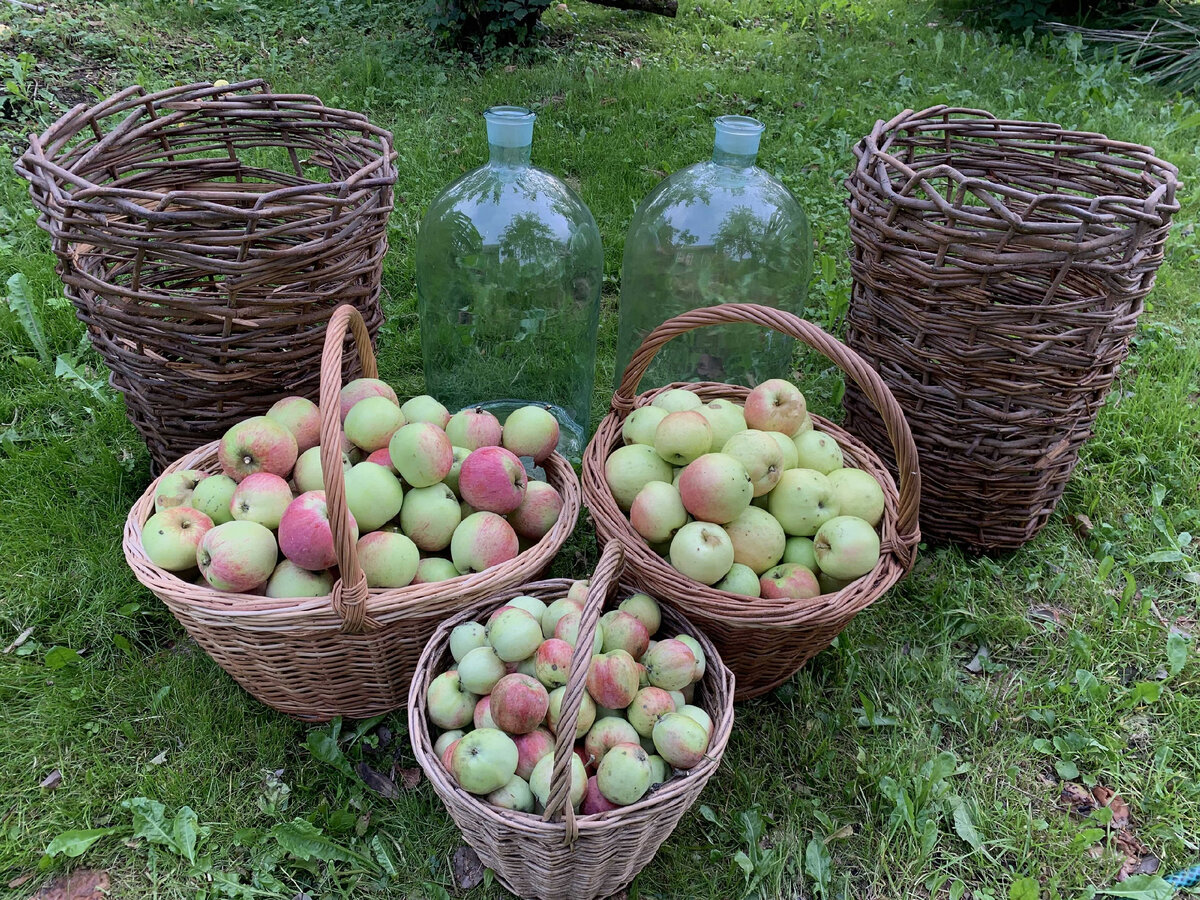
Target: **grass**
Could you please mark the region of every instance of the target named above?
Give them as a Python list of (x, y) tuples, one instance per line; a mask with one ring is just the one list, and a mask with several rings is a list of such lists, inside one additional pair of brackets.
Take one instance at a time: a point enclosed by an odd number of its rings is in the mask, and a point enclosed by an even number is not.
[[(7, 114), (0, 139), (18, 153), (27, 134), (73, 103), (123, 86), (264, 75), (279, 89), (317, 93), (329, 104), (361, 109), (395, 133), (401, 172), (387, 264), (380, 368), (403, 394), (421, 388), (411, 245), (420, 214), (442, 186), (484, 158), (482, 109), (497, 102), (530, 102), (539, 113), (533, 159), (577, 186), (606, 239), (606, 283), (593, 414), (603, 413), (612, 376), (621, 241), (635, 202), (665, 174), (708, 154), (714, 115), (749, 112), (766, 122), (761, 163), (791, 186), (810, 215), (817, 249), (810, 315), (837, 331), (849, 292), (844, 188), (852, 144), (880, 117), (942, 101), (1086, 129), (1152, 145), (1183, 169), (1184, 205), (1132, 353), (1050, 526), (1023, 550), (995, 558), (927, 547), (912, 577), (854, 622), (833, 647), (772, 695), (742, 706), (722, 771), (629, 893), (631, 897), (1083, 898), (1112, 883), (1123, 857), (1088, 852), (1104, 835), (1105, 810), (1084, 821), (1057, 807), (1061, 779), (1113, 787), (1130, 805), (1135, 832), (1169, 872), (1200, 858), (1200, 670), (1194, 658), (1200, 513), (1200, 254), (1196, 101), (1161, 93), (1118, 66), (1085, 61), (1075, 45), (1034, 37), (1014, 44), (959, 27), (929, 2), (688, 0), (674, 22), (582, 6), (548, 12), (545, 44), (490, 66), (434, 53), (415, 26), (414, 4), (376, 0), (84, 0), (40, 17), (4, 4)], [(124, 566), (119, 543), (126, 510), (149, 480), (148, 459), (77, 323), (62, 297), (46, 235), (36, 229), (23, 182), (0, 173), (0, 278), (23, 274), (45, 337), (41, 354), (12, 311), (0, 315), (0, 645), (30, 630), (26, 643), (0, 658), (0, 885), (29, 876), (12, 894), (25, 897), (49, 876), (80, 864), (110, 871), (114, 896), (444, 897), (451, 890), (450, 856), (461, 841), (427, 784), (385, 801), (348, 773), (346, 762), (391, 756), (411, 768), (401, 714), (384, 720), (395, 744), (380, 752), (380, 729), (302, 727), (255, 704), (197, 648)], [(828, 412), (839, 379), (822, 360), (802, 359), (806, 388)], [(111, 828), (77, 858), (42, 853), (62, 831)], [(557, 572), (596, 552), (585, 522)], [(79, 377), (54, 375), (57, 356), (75, 360)], [(56, 790), (38, 786), (54, 768), (63, 774)], [(174, 838), (155, 831), (160, 821), (180, 823)], [(966, 670), (982, 645), (987, 659)]]

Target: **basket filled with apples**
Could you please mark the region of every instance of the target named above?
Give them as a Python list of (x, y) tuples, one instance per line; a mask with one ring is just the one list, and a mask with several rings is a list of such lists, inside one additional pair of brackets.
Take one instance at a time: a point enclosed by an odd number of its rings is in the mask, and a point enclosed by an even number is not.
[[(783, 683), (912, 568), (919, 539), (920, 474), (915, 446), (900, 406), (878, 375), (856, 353), (816, 326), (784, 311), (752, 304), (726, 304), (694, 310), (668, 320), (649, 334), (631, 361), (583, 460), (583, 496), (601, 540), (621, 540), (627, 552), (626, 579), (638, 588), (677, 606), (710, 637), (737, 678), (738, 701), (761, 695)], [(716, 383), (677, 383), (638, 395), (639, 382), (659, 349), (669, 340), (697, 328), (736, 322), (759, 324), (791, 336), (836, 364), (868, 397), (885, 422), (898, 465), (899, 487), (874, 451), (837, 425), (809, 412), (802, 390), (785, 380), (772, 379), (752, 388)]]
[(508, 889), (519, 896), (549, 900), (591, 900), (619, 893), (651, 860), (717, 769), (732, 730), (734, 678), (709, 640), (675, 609), (645, 594), (617, 588), (626, 557), (619, 541), (607, 543), (590, 581), (551, 580), (529, 584), (477, 604), (443, 624), (429, 642), (412, 681), (408, 710), (409, 731), (417, 760), (464, 837)]
[[(321, 369), (319, 406), (296, 396), (230, 428), (223, 438), (181, 457), (150, 485), (128, 514), (123, 543), (126, 559), (139, 581), (159, 597), (199, 645), (250, 694), (278, 711), (309, 721), (368, 717), (404, 707), (417, 659), (440, 622), (471, 604), (539, 577), (574, 529), (580, 505), (579, 484), (571, 464), (555, 451), (559, 425), (543, 407), (516, 409), (503, 423), (482, 409), (451, 412), (427, 395), (403, 402), (378, 375), (366, 325), (357, 309), (347, 305), (335, 311), (328, 326)], [(343, 344), (350, 329), (364, 377), (342, 386)]]

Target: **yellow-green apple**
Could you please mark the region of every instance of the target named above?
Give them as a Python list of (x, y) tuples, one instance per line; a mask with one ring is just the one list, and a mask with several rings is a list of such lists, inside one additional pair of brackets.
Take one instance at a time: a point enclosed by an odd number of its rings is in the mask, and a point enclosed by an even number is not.
[(706, 670), (706, 658), (702, 648), (698, 641), (689, 635), (679, 634), (674, 638), (689, 647), (692, 651), (697, 661), (696, 666), (691, 679), (692, 683), (699, 681), (703, 676)]
[(641, 799), (649, 788), (652, 772), (647, 753), (638, 742), (626, 742), (613, 746), (598, 765), (596, 778), (600, 793), (611, 802), (623, 806), (632, 804)]
[(504, 661), (499, 658), (491, 647), (485, 645), (468, 651), (458, 663), (458, 672), (464, 688), (479, 696), (489, 694), (493, 687), (507, 672)]
[(541, 643), (534, 655), (536, 677), (548, 690), (566, 685), (570, 672), (570, 667), (573, 651), (573, 647), (565, 641), (555, 638), (549, 638)]
[(597, 766), (611, 748), (621, 743), (632, 742), (637, 743), (639, 736), (631, 723), (621, 716), (598, 717), (584, 738), (584, 762), (591, 767)]
[(708, 421), (712, 430), (712, 448), (719, 451), (733, 435), (747, 429), (742, 407), (734, 402), (719, 398), (704, 404), (699, 410)]
[(587, 595), (590, 588), (590, 579), (573, 580), (568, 589), (566, 596), (567, 599), (576, 601), (582, 606), (586, 601)]
[(193, 507), (178, 506), (168, 508), (151, 516), (143, 527), (141, 535), (142, 544), (147, 556), (153, 564), (168, 571), (176, 572), (194, 569), (197, 565), (198, 549), (206, 533), (214, 527), (213, 519)]
[(818, 471), (804, 468), (786, 470), (775, 490), (771, 492), (768, 507), (769, 512), (777, 519), (787, 534), (795, 536), (813, 536), (822, 524), (838, 515), (839, 511), (834, 493), (827, 477)]
[(460, 729), (453, 729), (442, 733), (434, 743), (434, 752), (440, 758), (451, 744), (464, 736), (464, 731)]
[(779, 432), (765, 432), (774, 439), (779, 447), (783, 457), (783, 469), (785, 470), (796, 468), (798, 464), (798, 455), (795, 443), (792, 438)]
[(784, 458), (779, 444), (767, 431), (747, 430), (738, 433), (731, 437), (719, 451), (723, 454), (734, 458), (741, 462), (750, 477), (753, 487), (753, 496), (758, 497), (768, 493), (776, 486), (784, 470)]
[(481, 623), (470, 621), (459, 624), (451, 630), (449, 645), (452, 656), (455, 662), (460, 662), (467, 652), (476, 648), (487, 646), (486, 629)]
[(624, 445), (637, 444), (653, 446), (657, 427), (668, 414), (668, 411), (657, 406), (643, 406), (635, 409), (627, 416), (622, 425), (622, 440)]
[[(576, 738), (583, 737), (590, 729), (595, 721), (596, 709), (594, 702), (589, 694), (585, 691), (582, 695), (576, 725)], [(561, 719), (561, 704), (565, 695), (566, 687), (560, 687), (550, 692), (546, 723), (548, 729), (554, 734), (558, 734), (558, 726)]]
[(731, 521), (748, 507), (753, 496), (754, 486), (744, 465), (734, 457), (721, 453), (709, 453), (699, 458), (685, 467), (679, 479), (679, 493), (685, 509), (699, 521), (720, 524)]
[(847, 581), (861, 577), (874, 569), (879, 560), (881, 551), (879, 535), (869, 523), (855, 516), (840, 515), (822, 524), (814, 539), (814, 548), (821, 571), (835, 578)]
[(518, 756), (516, 746), (511, 738), (498, 729), (480, 728), (467, 733), (457, 744), (451, 756), (451, 773), (462, 788), (472, 794), (485, 795), (500, 789), (510, 781), (515, 774)]
[(490, 712), (490, 704), (491, 700), (490, 695), (482, 697), (477, 701), (473, 715), (473, 724), (475, 728), (498, 728)]
[[(559, 618), (555, 626), (554, 637), (567, 643), (573, 648), (577, 645), (581, 620), (581, 612), (570, 611)], [(603, 643), (603, 627), (598, 623), (593, 635), (593, 654), (600, 654)]]
[(288, 559), (283, 559), (276, 567), (266, 585), (265, 596), (273, 598), (293, 598), (322, 597), (330, 594), (333, 586), (333, 575), (327, 570), (315, 572), (301, 568)]
[(794, 563), (804, 566), (815, 573), (819, 571), (813, 541), (810, 537), (792, 536), (788, 537), (781, 563)]
[(394, 475), (399, 474), (391, 462), (389, 447), (384, 447), (370, 453), (367, 457), (365, 461), (374, 463), (382, 466)]
[(563, 507), (562, 497), (553, 486), (543, 481), (529, 480), (520, 506), (506, 517), (520, 538), (537, 542), (552, 529), (560, 517)]
[(590, 662), (587, 678), (587, 689), (597, 704), (614, 709), (625, 709), (633, 699), (639, 688), (639, 674), (636, 661), (626, 650), (616, 649), (593, 657)]
[(708, 452), (712, 449), (712, 429), (706, 417), (698, 410), (685, 410), (678, 412), (669, 413), (660, 423), (655, 432), (654, 449), (663, 459), (675, 466), (684, 466)]
[[(539, 761), (530, 776), (530, 788), (539, 805), (544, 808), (549, 799), (551, 783), (551, 774), (554, 764), (554, 755), (550, 754)], [(568, 794), (568, 801), (573, 808), (577, 808), (582, 801), (586, 791), (588, 777), (582, 762), (577, 755), (571, 754), (571, 779)]]
[(191, 506), (209, 516), (216, 525), (232, 520), (231, 502), (238, 483), (225, 474), (215, 474), (202, 479), (197, 485), (191, 497)]
[(638, 619), (646, 629), (648, 635), (653, 636), (659, 629), (661, 622), (661, 612), (656, 599), (646, 593), (635, 593), (620, 602), (618, 608)]
[(527, 405), (514, 410), (506, 419), (502, 428), (502, 446), (517, 456), (531, 456), (535, 463), (541, 464), (552, 454), (558, 445), (560, 429), (556, 418), (543, 406)]
[(392, 435), (388, 448), (392, 464), (411, 487), (427, 487), (442, 481), (450, 471), (454, 462), (453, 447), (446, 433), (435, 425), (423, 421), (402, 426)]
[(651, 736), (653, 726), (662, 715), (676, 711), (674, 700), (668, 692), (656, 687), (651, 686), (640, 689), (627, 709), (628, 722), (641, 737)]
[(703, 404), (698, 395), (692, 391), (680, 388), (676, 388), (665, 391), (657, 396), (652, 401), (652, 405), (665, 410), (669, 413), (686, 410), (698, 410)]
[(659, 755), (669, 764), (677, 769), (690, 769), (701, 761), (707, 751), (709, 742), (708, 735), (703, 725), (686, 715), (677, 712), (665, 715), (655, 724), (652, 734), (652, 739)]
[(513, 738), (518, 750), (518, 762), (516, 774), (524, 779), (528, 779), (537, 763), (548, 754), (553, 754), (555, 747), (554, 737), (546, 728), (539, 727), (527, 733), (518, 735)]
[(818, 581), (822, 595), (835, 593), (840, 591), (858, 579), (837, 579), (825, 572), (818, 572)]
[(499, 446), (486, 446), (473, 451), (462, 464), (459, 480), (461, 498), (477, 509), (506, 515), (516, 510), (524, 499), (528, 478), (523, 465), (515, 454)]
[(459, 481), (462, 464), (472, 451), (466, 448), (460, 447), (452, 447), (452, 465), (443, 481), (454, 492), (456, 496), (460, 496), (460, 488)]
[(287, 428), (293, 435), (297, 443), (298, 454), (320, 444), (320, 435), (321, 419), (319, 407), (308, 398), (297, 396), (290, 396), (281, 399), (271, 406), (265, 415)]
[(463, 409), (450, 418), (445, 429), (453, 444), (470, 450), (474, 450), (484, 446), (493, 446), (500, 445), (502, 438), (502, 427), (496, 416), (480, 407)]
[(603, 632), (602, 653), (618, 649), (622, 649), (635, 659), (639, 659), (646, 651), (649, 641), (649, 633), (639, 619), (628, 613), (618, 609), (609, 611), (602, 616), (600, 622)]
[(682, 690), (672, 690), (667, 692), (671, 695), (677, 710), (688, 703), (688, 699), (685, 695)]
[(485, 800), (492, 805), (509, 810), (529, 813), (533, 813), (535, 806), (535, 799), (526, 781), (515, 774), (506, 785), (486, 795)]
[(760, 591), (759, 576), (747, 566), (735, 563), (725, 577), (712, 586), (720, 590), (750, 597), (760, 597)]
[(344, 421), (344, 433), (356, 446), (368, 453), (388, 447), (391, 436), (407, 422), (399, 407), (388, 398), (379, 395), (362, 399), (352, 407)]
[(272, 530), (278, 528), (282, 515), (294, 498), (285, 478), (266, 472), (258, 472), (249, 475), (238, 484), (231, 500), (230, 508), (233, 519), (257, 522)]
[(801, 434), (805, 432), (813, 430), (814, 425), (810, 414), (806, 414), (805, 418), (797, 430), (791, 436), (793, 440)]
[(256, 472), (265, 471), (285, 477), (291, 472), (297, 460), (298, 450), (296, 439), (288, 429), (274, 420), (263, 416), (256, 416), (241, 421), (227, 430), (219, 443), (218, 457), (223, 473), (239, 482), (247, 476)]
[(486, 627), (488, 640), (498, 657), (506, 662), (518, 662), (527, 658), (534, 654), (543, 639), (540, 622), (526, 610), (515, 607), (506, 606), (491, 618)]
[(748, 428), (764, 431), (775, 431), (789, 437), (796, 432), (805, 418), (807, 407), (805, 397), (797, 387), (783, 379), (770, 379), (753, 388), (745, 399), (744, 413)]
[(540, 623), (541, 619), (547, 608), (546, 604), (539, 599), (529, 595), (519, 595), (508, 600), (505, 605), (523, 609), (531, 615)]
[(580, 815), (595, 815), (620, 808), (618, 804), (613, 803), (603, 796), (598, 788), (597, 776), (593, 775), (588, 778), (588, 782), (584, 797), (580, 805)]
[(678, 712), (691, 718), (703, 726), (710, 741), (713, 731), (713, 723), (711, 718), (706, 711), (695, 705), (687, 704), (680, 708)]
[(658, 455), (652, 446), (637, 443), (619, 448), (612, 453), (605, 462), (605, 479), (614, 498), (622, 510), (628, 512), (634, 500), (643, 487), (651, 481), (672, 481), (673, 467)]
[(735, 519), (725, 525), (724, 529), (734, 547), (734, 562), (748, 566), (758, 575), (779, 563), (785, 550), (786, 536), (778, 521), (767, 511), (750, 505)]
[[(331, 567), (336, 564), (337, 559), (328, 517), (328, 510), (324, 491), (308, 491), (295, 498), (282, 515), (278, 532), (280, 549), (286, 557), (302, 567), (315, 571)], [(349, 520), (351, 539), (357, 541), (359, 534), (358, 525), (351, 514)]]
[(427, 711), (430, 719), (437, 727), (448, 730), (464, 728), (472, 723), (475, 706), (479, 698), (463, 686), (458, 671), (451, 670), (441, 674), (434, 678), (427, 689)]
[(878, 481), (870, 474), (860, 469), (850, 468), (842, 468), (829, 473), (828, 477), (838, 504), (840, 515), (856, 516), (866, 521), (873, 526), (877, 526), (881, 520), (885, 504), (884, 493)]
[(688, 577), (705, 584), (714, 584), (727, 575), (734, 562), (734, 549), (730, 538), (719, 525), (699, 521), (689, 523), (679, 530), (670, 543), (670, 561), (672, 566)]
[[(324, 490), (323, 472), (319, 446), (311, 448), (300, 455), (296, 462), (293, 473), (293, 477), (297, 490), (301, 493), (312, 491)], [(348, 472), (352, 466), (349, 456), (343, 452), (342, 457), (343, 474)]]
[(439, 551), (448, 547), (454, 532), (460, 523), (461, 517), (459, 502), (450, 488), (442, 482), (428, 487), (411, 489), (404, 497), (399, 520), (401, 529), (421, 551)]
[(535, 678), (524, 674), (507, 674), (495, 684), (490, 695), (490, 710), (493, 720), (501, 730), (514, 735), (532, 732), (542, 723), (548, 710), (548, 694), (545, 686)]
[(276, 566), (278, 550), (274, 534), (263, 525), (252, 521), (232, 521), (209, 529), (201, 539), (196, 552), (196, 561), (206, 581), (217, 590), (238, 593), (249, 591), (265, 583), (270, 577)]
[(692, 682), (698, 661), (691, 648), (685, 643), (677, 639), (666, 639), (655, 643), (642, 658), (642, 664), (646, 666), (649, 680), (652, 686), (668, 691), (680, 690)]
[(688, 515), (676, 487), (664, 481), (650, 481), (639, 491), (630, 508), (630, 522), (635, 531), (650, 543), (661, 543), (671, 540), (677, 531), (687, 523)]
[(816, 470), (825, 475), (843, 467), (844, 457), (841, 449), (832, 436), (819, 431), (806, 431), (796, 436), (793, 441), (797, 449), (798, 467)]
[(359, 563), (364, 572), (369, 588), (400, 588), (411, 584), (415, 576), (419, 562), (419, 551), (410, 539), (402, 534), (382, 531), (376, 531), (364, 535), (357, 541), (356, 548)]
[(392, 388), (384, 382), (378, 379), (368, 378), (359, 378), (348, 383), (340, 390), (339, 403), (340, 421), (344, 423), (351, 409), (360, 401), (372, 396), (378, 396), (385, 397), (398, 406), (398, 398)]
[[(667, 764), (663, 758), (656, 753), (649, 756), (649, 761), (651, 768), (651, 787), (666, 783), (670, 777), (670, 773)], [(656, 749), (653, 744), (653, 740), (649, 740), (649, 749)], [(643, 746), (645, 749), (647, 743), (644, 739)]]
[(407, 422), (429, 422), (444, 430), (450, 419), (450, 414), (446, 407), (434, 398), (428, 395), (419, 395), (411, 398), (400, 406), (401, 411), (404, 415)]
[(460, 574), (480, 572), (516, 557), (519, 550), (517, 535), (505, 519), (494, 513), (482, 511), (466, 516), (454, 531), (450, 547), (452, 560)]
[(792, 563), (784, 563), (766, 571), (760, 578), (761, 597), (774, 599), (781, 598), (807, 599), (818, 596), (820, 592), (818, 581), (812, 571), (801, 565)]
[(562, 617), (571, 612), (582, 613), (582, 604), (577, 600), (567, 597), (563, 597), (555, 600), (550, 603), (540, 619), (544, 638), (548, 639), (554, 637), (557, 624)]
[(450, 560), (442, 557), (428, 557), (420, 560), (416, 575), (413, 580), (412, 584), (423, 584), (444, 581), (460, 576), (458, 570)]
[(196, 508), (192, 498), (195, 489), (206, 476), (204, 472), (197, 470), (185, 470), (163, 475), (156, 486), (154, 497), (154, 507), (156, 513), (172, 507), (189, 506)]

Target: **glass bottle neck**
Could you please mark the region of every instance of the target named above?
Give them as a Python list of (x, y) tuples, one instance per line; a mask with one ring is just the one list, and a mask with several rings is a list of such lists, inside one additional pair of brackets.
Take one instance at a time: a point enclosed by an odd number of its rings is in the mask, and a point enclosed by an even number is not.
[(748, 168), (754, 166), (756, 159), (756, 153), (746, 154), (738, 154), (732, 153), (718, 147), (713, 150), (712, 160), (714, 164), (737, 169)]
[(512, 147), (489, 143), (489, 165), (499, 167), (526, 167), (530, 165), (531, 159), (531, 144)]

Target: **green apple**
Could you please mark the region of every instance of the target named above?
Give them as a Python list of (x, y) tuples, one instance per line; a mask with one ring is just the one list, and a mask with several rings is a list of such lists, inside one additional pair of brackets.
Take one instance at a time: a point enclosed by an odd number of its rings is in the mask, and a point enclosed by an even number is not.
[(675, 466), (684, 466), (708, 452), (712, 447), (712, 429), (706, 417), (698, 410), (685, 410), (679, 412), (669, 413), (660, 423), (655, 431), (654, 450), (665, 460)]
[(156, 487), (154, 497), (154, 507), (156, 513), (171, 507), (186, 506), (197, 508), (192, 499), (194, 490), (205, 477), (205, 473), (198, 470), (186, 470), (162, 475)]
[(704, 584), (711, 585), (725, 577), (734, 563), (734, 547), (728, 535), (718, 524), (697, 521), (689, 523), (679, 530), (671, 541), (670, 560), (672, 566), (686, 576)]
[(375, 588), (400, 588), (411, 584), (416, 574), (419, 562), (419, 551), (410, 539), (399, 533), (378, 531), (363, 535), (358, 541), (356, 546), (358, 559), (366, 577), (368, 586)]
[(451, 560), (441, 557), (428, 557), (420, 560), (417, 568), (417, 572), (413, 580), (412, 584), (422, 584), (449, 580), (456, 577), (460, 574)]
[(712, 440), (711, 444), (713, 449), (720, 450), (733, 435), (747, 429), (746, 423), (741, 406), (731, 401), (719, 398), (704, 404), (699, 410), (708, 421), (712, 430)]
[(328, 570), (315, 572), (301, 568), (288, 559), (284, 559), (276, 567), (266, 585), (265, 596), (272, 598), (301, 598), (326, 596), (330, 594), (333, 586), (333, 574)]
[(822, 524), (838, 515), (839, 511), (832, 487), (824, 474), (810, 469), (798, 468), (785, 471), (779, 483), (770, 495), (768, 510), (779, 522), (787, 534), (795, 536), (813, 536)]
[(505, 607), (495, 614), (486, 626), (488, 640), (498, 657), (505, 662), (518, 662), (531, 656), (535, 653), (543, 638), (540, 622), (526, 610), (515, 607)]
[(647, 753), (638, 743), (623, 743), (615, 746), (605, 754), (597, 769), (597, 785), (601, 794), (612, 803), (624, 806), (634, 803), (641, 799), (649, 788), (652, 772)]
[(427, 487), (442, 481), (450, 471), (454, 462), (453, 446), (445, 431), (427, 421), (403, 425), (391, 437), (388, 447), (392, 464), (407, 483), (413, 487)]
[(519, 595), (507, 601), (505, 605), (525, 610), (531, 615), (540, 623), (547, 608), (546, 604), (538, 598), (527, 595)]
[(490, 693), (495, 684), (507, 673), (504, 661), (499, 658), (491, 647), (486, 645), (469, 650), (458, 663), (458, 673), (464, 688), (474, 694), (482, 696)]
[(651, 405), (658, 407), (667, 411), (667, 413), (688, 410), (699, 410), (703, 404), (698, 395), (692, 391), (680, 388), (674, 388), (661, 393), (652, 400)]
[(352, 407), (344, 422), (344, 433), (356, 446), (368, 453), (388, 447), (392, 435), (406, 423), (401, 409), (388, 398), (380, 396), (373, 396), (362, 399)]
[(443, 482), (428, 487), (410, 489), (403, 499), (399, 521), (402, 530), (421, 551), (440, 551), (449, 546), (453, 535), (461, 520), (459, 501), (452, 490)]
[(141, 535), (142, 544), (147, 556), (154, 565), (171, 572), (185, 571), (196, 567), (198, 549), (206, 533), (214, 527), (213, 521), (205, 514), (191, 507), (178, 506), (168, 508), (151, 516), (143, 527)]
[(436, 425), (444, 430), (450, 419), (450, 413), (439, 401), (428, 395), (419, 395), (411, 398), (401, 405), (400, 409), (405, 418), (406, 422), (426, 422)]
[[(376, 463), (365, 461), (353, 466), (345, 476), (345, 495), (348, 507), (363, 533), (376, 530), (400, 513), (404, 499), (404, 493), (400, 482), (389, 469)], [(386, 398), (377, 398), (386, 402)]]
[(439, 675), (432, 680), (426, 692), (427, 712), (434, 725), (445, 730), (463, 729), (472, 723), (475, 706), (479, 698), (462, 686), (458, 672), (452, 670)]
[(883, 489), (874, 477), (861, 469), (849, 468), (842, 468), (829, 473), (828, 477), (838, 504), (840, 515), (855, 516), (864, 520), (874, 527), (879, 525), (885, 506)]
[(779, 447), (783, 457), (783, 466), (784, 470), (796, 468), (798, 464), (798, 454), (796, 446), (792, 438), (779, 432), (771, 431), (765, 432), (774, 439)]
[(641, 444), (632, 444), (617, 449), (607, 459), (605, 465), (605, 478), (614, 498), (622, 510), (628, 512), (634, 500), (643, 487), (651, 481), (672, 481), (673, 467), (658, 455), (652, 446)]
[(461, 662), (462, 658), (471, 650), (481, 647), (487, 646), (486, 631), (485, 626), (477, 622), (471, 621), (460, 624), (451, 630), (449, 644), (452, 656), (455, 662)]
[(779, 443), (767, 432), (752, 430), (746, 430), (736, 434), (725, 443), (720, 452), (741, 462), (750, 477), (753, 487), (753, 496), (758, 497), (768, 493), (776, 486), (784, 470), (784, 457)]
[(688, 716), (677, 712), (665, 715), (655, 724), (652, 734), (654, 745), (665, 761), (676, 769), (689, 769), (700, 763), (708, 749), (709, 740), (705, 726)]
[(573, 612), (578, 614), (582, 612), (582, 605), (578, 600), (568, 597), (562, 597), (552, 601), (540, 618), (544, 639), (549, 639), (555, 636), (556, 627), (560, 619), (569, 613)]
[(620, 602), (618, 609), (628, 613), (641, 621), (649, 636), (653, 636), (659, 629), (661, 622), (661, 612), (656, 599), (645, 593), (636, 593)]
[(657, 427), (668, 414), (668, 411), (657, 406), (644, 406), (635, 409), (627, 416), (622, 425), (622, 440), (625, 445), (638, 444), (653, 446), (655, 438)]
[(533, 813), (535, 799), (529, 786), (525, 780), (514, 774), (507, 784), (499, 789), (488, 794), (485, 799), (494, 806), (514, 811), (529, 813)]
[(491, 728), (479, 728), (465, 734), (452, 751), (450, 770), (460, 787), (472, 794), (485, 795), (503, 788), (515, 775), (519, 751), (512, 739), (500, 730)]
[[(297, 460), (292, 474), (298, 493), (304, 493), (312, 491), (324, 490), (323, 472), (319, 446), (315, 446), (302, 453)], [(343, 472), (348, 472), (352, 466), (349, 456), (343, 452), (342, 457)]]
[(515, 410), (507, 417), (502, 428), (502, 446), (519, 457), (530, 457), (539, 465), (551, 456), (558, 444), (560, 429), (557, 420), (544, 406), (526, 405)]
[(460, 480), (461, 468), (463, 463), (472, 451), (464, 447), (452, 446), (452, 466), (443, 480), (444, 483), (461, 499), (459, 478)]
[(714, 585), (715, 588), (731, 593), (753, 597), (760, 597), (760, 587), (759, 578), (752, 569), (744, 565), (735, 563), (731, 568), (728, 574)]
[(744, 413), (748, 426), (753, 429), (778, 432), (788, 436), (794, 434), (800, 426), (807, 412), (806, 399), (798, 388), (783, 379), (769, 379), (754, 387), (745, 399)]
[(677, 488), (664, 481), (650, 481), (639, 491), (630, 508), (630, 522), (635, 531), (652, 544), (670, 541), (678, 530), (687, 523), (688, 515)]
[(792, 536), (787, 538), (784, 552), (781, 562), (799, 564), (816, 573), (819, 569), (812, 539), (808, 537)]
[(767, 511), (750, 505), (737, 518), (723, 526), (734, 548), (734, 562), (748, 566), (758, 575), (779, 563), (785, 550), (786, 536), (777, 519)]
[[(587, 734), (595, 721), (596, 715), (595, 703), (589, 694), (585, 691), (582, 695), (576, 725), (576, 739), (580, 738)], [(565, 686), (550, 691), (546, 722), (547, 727), (553, 734), (557, 734), (562, 711), (561, 706), (566, 690)]]
[[(551, 775), (554, 765), (554, 754), (552, 753), (541, 758), (535, 766), (530, 778), (530, 788), (540, 807), (544, 808), (549, 798), (551, 783)], [(582, 761), (577, 754), (571, 753), (571, 781), (568, 794), (568, 801), (572, 807), (578, 807), (582, 801), (586, 791), (588, 777)]]
[(197, 484), (191, 498), (191, 506), (208, 516), (216, 524), (222, 524), (233, 519), (231, 508), (232, 498), (238, 482), (223, 474), (216, 474), (203, 479)]
[(816, 470), (825, 475), (843, 467), (844, 461), (842, 450), (833, 437), (822, 432), (814, 431), (806, 431), (797, 435), (793, 442), (797, 448), (798, 467)]
[(822, 571), (837, 579), (850, 580), (863, 576), (874, 569), (880, 558), (880, 539), (874, 528), (866, 521), (857, 517), (841, 515), (826, 521), (815, 534), (814, 545), (818, 563)]

